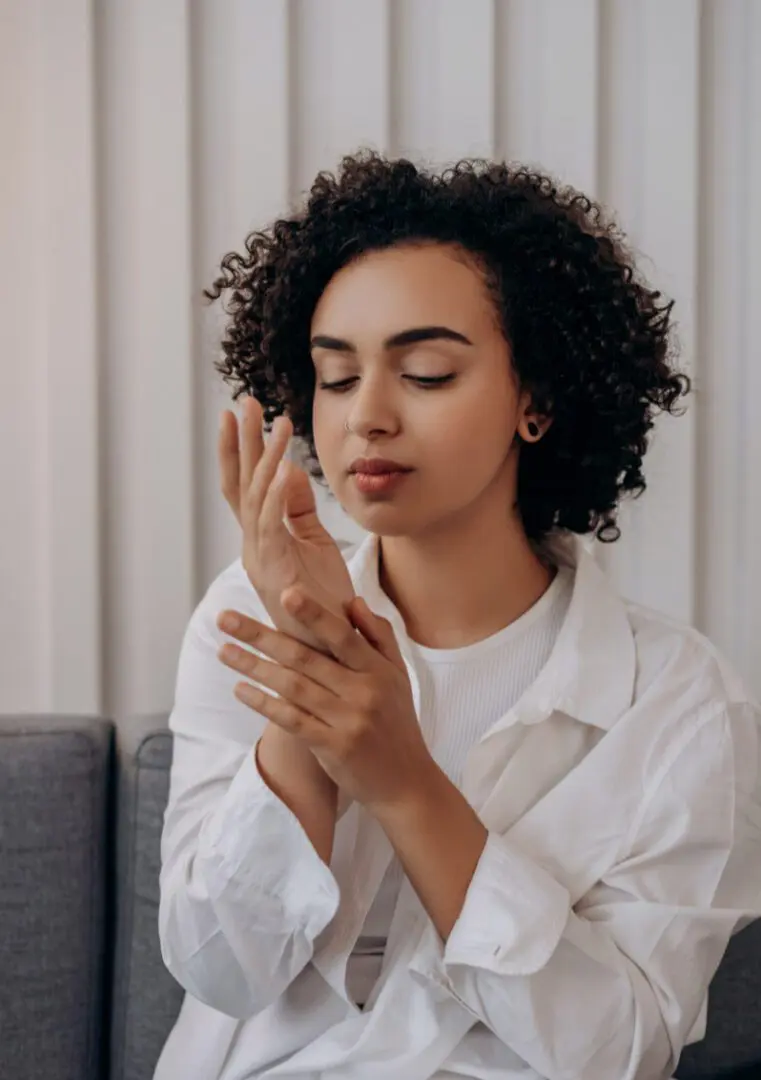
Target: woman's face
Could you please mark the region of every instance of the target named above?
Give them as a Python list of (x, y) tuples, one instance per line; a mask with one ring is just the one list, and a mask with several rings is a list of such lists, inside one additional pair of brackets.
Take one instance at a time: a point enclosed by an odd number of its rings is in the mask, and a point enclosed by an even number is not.
[[(493, 305), (479, 270), (456, 248), (431, 243), (419, 246), (401, 246), (362, 255), (336, 273), (326, 287), (315, 310), (311, 328), (312, 356), (316, 371), (313, 423), (316, 449), (325, 477), (344, 510), (363, 528), (379, 535), (411, 535), (447, 526), (493, 498), (507, 512), (515, 500), (516, 452), (510, 450), (529, 395), (519, 394), (506, 341), (501, 332)], [(413, 470), (387, 490), (364, 492), (350, 468), (357, 457), (391, 459)], [(445, 377), (449, 381), (429, 387), (415, 380)], [(344, 387), (331, 391), (320, 384), (342, 382)]]

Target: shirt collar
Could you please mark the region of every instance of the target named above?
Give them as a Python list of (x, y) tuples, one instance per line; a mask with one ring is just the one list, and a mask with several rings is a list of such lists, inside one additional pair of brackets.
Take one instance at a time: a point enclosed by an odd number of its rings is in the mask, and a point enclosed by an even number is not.
[[(573, 589), (566, 617), (547, 663), (511, 714), (511, 719), (527, 724), (539, 722), (554, 710), (559, 710), (579, 721), (608, 731), (632, 704), (636, 669), (635, 643), (625, 603), (595, 559), (584, 538), (572, 533), (556, 531), (544, 542), (543, 549), (556, 564), (569, 566), (575, 571)], [(372, 610), (390, 621), (408, 666), (413, 665), (408, 636), (400, 613), (381, 588), (379, 580), (379, 536), (371, 533), (362, 541), (349, 560), (348, 567), (357, 594), (362, 595)]]

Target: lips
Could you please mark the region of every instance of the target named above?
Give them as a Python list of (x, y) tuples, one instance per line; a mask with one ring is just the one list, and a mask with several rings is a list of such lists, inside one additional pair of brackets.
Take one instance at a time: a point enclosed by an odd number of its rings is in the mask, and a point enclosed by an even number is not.
[(377, 458), (367, 459), (361, 458), (355, 460), (350, 467), (350, 473), (361, 473), (371, 475), (377, 475), (401, 472), (402, 473), (412, 471), (410, 468), (392, 460), (388, 459)]
[(400, 486), (406, 478), (413, 470), (405, 469), (374, 474), (359, 472), (352, 474), (354, 482), (358, 490), (365, 495), (370, 496), (377, 494), (386, 494), (397, 491)]

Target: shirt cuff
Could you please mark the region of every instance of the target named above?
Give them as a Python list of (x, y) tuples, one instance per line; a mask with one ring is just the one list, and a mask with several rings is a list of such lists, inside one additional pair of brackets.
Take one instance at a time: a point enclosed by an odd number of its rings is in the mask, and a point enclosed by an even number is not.
[(308, 929), (311, 924), (324, 925), (338, 908), (340, 893), (335, 877), (319, 856), (297, 817), (268, 786), (258, 770), (252, 747), (229, 786), (216, 811), (204, 824), (199, 839), (199, 857), (212, 871), (206, 875), (210, 895), (219, 897), (233, 886), (236, 893), (256, 892), (276, 901), (289, 922), (298, 927)]
[(461, 965), (483, 969), (500, 975), (527, 976), (534, 974), (547, 964), (560, 942), (571, 911), (569, 891), (541, 867), (510, 845), (509, 840), (490, 832), (468, 889), (463, 908), (444, 946), (431, 923), (428, 928), (429, 946), (436, 940), (436, 947), (424, 949), (422, 954), (434, 958), (428, 969), (416, 969), (423, 975), (456, 995), (456, 968)]

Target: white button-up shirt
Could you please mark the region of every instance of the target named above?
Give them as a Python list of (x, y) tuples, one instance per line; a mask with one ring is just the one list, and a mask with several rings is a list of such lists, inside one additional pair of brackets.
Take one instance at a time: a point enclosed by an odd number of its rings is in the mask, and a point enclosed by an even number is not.
[[(398, 897), (381, 975), (364, 1013), (348, 998), (346, 962), (394, 852), (378, 823), (359, 804), (341, 805), (330, 868), (319, 859), (298, 820), (261, 780), (252, 750), (267, 721), (232, 696), (239, 677), (216, 658), (225, 636), (214, 622), (222, 608), (238, 609), (272, 625), (238, 560), (215, 580), (190, 621), (181, 652), (171, 727), (176, 743), (162, 844), (160, 935), (164, 963), (189, 993), (155, 1072), (155, 1080), (197, 1079), (420, 1080), (458, 1076), (494, 1080), (653, 1080), (670, 1077), (684, 1045), (704, 1035), (707, 988), (732, 934), (761, 914), (760, 710), (729, 665), (700, 633), (620, 598), (581, 539), (554, 537), (554, 559), (576, 568), (571, 603), (550, 659), (523, 697), (469, 751), (460, 788), (490, 833), (457, 921), (445, 945), (407, 880)], [(378, 585), (378, 538), (370, 535), (348, 563), (356, 589), (373, 610), (391, 619), (405, 659), (418, 715), (420, 696), (402, 619)]]

